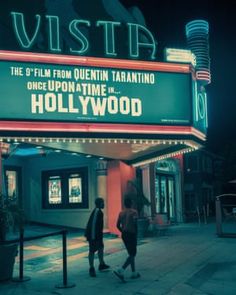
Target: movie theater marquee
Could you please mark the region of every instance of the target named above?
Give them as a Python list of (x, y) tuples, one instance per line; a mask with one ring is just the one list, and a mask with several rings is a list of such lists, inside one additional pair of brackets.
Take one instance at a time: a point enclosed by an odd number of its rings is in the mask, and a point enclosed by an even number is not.
[[(190, 125), (197, 124), (198, 128), (205, 132), (206, 122), (206, 97), (193, 82), (190, 66), (168, 69), (168, 63), (147, 62), (116, 59), (118, 52), (117, 35), (121, 29), (125, 29), (127, 40), (127, 54), (129, 58), (139, 59), (141, 50), (152, 60), (156, 59), (157, 43), (150, 31), (141, 25), (128, 23), (124, 25), (119, 22), (100, 20), (93, 22), (81, 19), (73, 19), (69, 21), (66, 33), (75, 41), (73, 48), (69, 46), (69, 55), (73, 60), (69, 62), (63, 52), (59, 17), (51, 15), (35, 15), (35, 21), (32, 25), (31, 35), (29, 33), (24, 14), (19, 12), (11, 12), (9, 16), (16, 42), (22, 51), (14, 54), (10, 52), (0, 52), (1, 79), (0, 84), (0, 117), (7, 120), (54, 121), (142, 124), (163, 125)], [(89, 39), (89, 34), (85, 34), (83, 28), (90, 30), (92, 26), (96, 29), (103, 32), (104, 41), (103, 54), (106, 58), (97, 58), (85, 57), (90, 49), (92, 40)], [(48, 41), (46, 51), (51, 53), (39, 53), (25, 52), (33, 50), (40, 35), (41, 27), (47, 25)], [(153, 64), (162, 64), (153, 68)]]
[(1, 116), (10, 119), (22, 119), (72, 121), (86, 121), (132, 123), (130, 122), (141, 123), (166, 124), (189, 124), (190, 120), (191, 102), (191, 91), (190, 74), (132, 70), (109, 68), (58, 65), (12, 62), (1, 61), (1, 67), (4, 78), (0, 81), (1, 96), (6, 98), (0, 102)]

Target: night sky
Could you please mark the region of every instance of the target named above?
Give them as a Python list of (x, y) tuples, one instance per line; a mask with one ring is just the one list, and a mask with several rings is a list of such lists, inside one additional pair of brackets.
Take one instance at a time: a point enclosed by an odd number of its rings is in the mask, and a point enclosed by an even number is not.
[(122, 0), (121, 3), (127, 7), (134, 6), (138, 6), (144, 15), (146, 20), (147, 26), (154, 35), (158, 43), (158, 54), (163, 60), (163, 52), (165, 47), (181, 48), (186, 48), (185, 25), (189, 21), (197, 19), (203, 19), (209, 22), (210, 30), (209, 34), (210, 44), (211, 72), (212, 78), (211, 84), (206, 87), (208, 95), (208, 116), (209, 120), (208, 137), (208, 144), (212, 151), (220, 151), (224, 149), (226, 144), (236, 140), (236, 95), (235, 91), (236, 81), (236, 6), (234, 1), (222, 1), (206, 0), (202, 1), (182, 0)]

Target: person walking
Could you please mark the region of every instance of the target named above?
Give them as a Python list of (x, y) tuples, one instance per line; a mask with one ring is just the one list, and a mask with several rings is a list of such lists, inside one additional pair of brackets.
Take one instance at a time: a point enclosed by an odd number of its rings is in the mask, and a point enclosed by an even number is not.
[(89, 244), (89, 252), (88, 256), (89, 264), (89, 275), (92, 277), (96, 277), (96, 272), (94, 266), (94, 256), (96, 252), (98, 253), (99, 263), (99, 268), (98, 266), (99, 271), (102, 271), (110, 268), (110, 266), (105, 263), (104, 260), (104, 253), (103, 232), (103, 214), (102, 210), (104, 207), (104, 201), (101, 197), (95, 199), (95, 208), (92, 212), (89, 218), (86, 228), (85, 232), (85, 236)]
[(125, 282), (124, 276), (124, 272), (129, 265), (130, 265), (132, 273), (131, 278), (135, 279), (140, 277), (140, 273), (136, 272), (135, 265), (135, 258), (137, 251), (137, 222), (138, 214), (137, 210), (133, 209), (132, 206), (132, 199), (128, 197), (125, 197), (124, 201), (124, 205), (125, 207), (119, 214), (117, 221), (117, 227), (121, 233), (121, 236), (129, 256), (128, 257), (121, 268), (114, 270), (114, 274), (120, 279)]

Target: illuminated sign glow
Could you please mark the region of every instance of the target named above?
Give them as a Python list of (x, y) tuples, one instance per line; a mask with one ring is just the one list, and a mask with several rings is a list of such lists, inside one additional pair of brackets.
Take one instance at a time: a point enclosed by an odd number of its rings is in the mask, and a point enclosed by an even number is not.
[(190, 50), (178, 49), (170, 48), (166, 48), (165, 51), (165, 55), (166, 61), (173, 62), (177, 62), (190, 63), (194, 66), (196, 66), (196, 57)]
[[(70, 20), (68, 27), (68, 34), (76, 43), (76, 47), (70, 47), (69, 50), (71, 54), (78, 55), (87, 55), (90, 48), (90, 41), (88, 37), (84, 32), (93, 26), (102, 28), (104, 35), (104, 53), (106, 56), (113, 57), (117, 56), (117, 47), (115, 41), (115, 36), (119, 33), (119, 29), (122, 25), (120, 22), (99, 20), (92, 24), (89, 20), (77, 19)], [(152, 34), (147, 28), (139, 24), (127, 23), (126, 26), (128, 46), (128, 53), (131, 58), (139, 58), (140, 53), (140, 49), (145, 49), (151, 59), (155, 59), (157, 50), (156, 45), (157, 43)], [(25, 21), (25, 17), (23, 13), (15, 12), (11, 12), (13, 26), (16, 38), (22, 49), (26, 50), (30, 50), (35, 44), (39, 35), (42, 24), (42, 15), (35, 15), (34, 31), (32, 35), (27, 32)], [(55, 53), (61, 53), (63, 44), (60, 33), (60, 20), (58, 16), (50, 15), (45, 15), (45, 19), (47, 20), (48, 44), (48, 51)]]
[(191, 125), (192, 115), (192, 108), (191, 73), (173, 73), (156, 71), (93, 67), (85, 66), (56, 65), (26, 62), (0, 61), (1, 65), (2, 77), (0, 84), (0, 116), (4, 119), (47, 121), (116, 123), (173, 125)]
[(193, 84), (193, 90), (194, 114), (194, 126), (198, 129), (205, 133), (208, 126), (207, 104), (207, 95), (205, 89), (203, 85), (201, 85), (195, 81)]

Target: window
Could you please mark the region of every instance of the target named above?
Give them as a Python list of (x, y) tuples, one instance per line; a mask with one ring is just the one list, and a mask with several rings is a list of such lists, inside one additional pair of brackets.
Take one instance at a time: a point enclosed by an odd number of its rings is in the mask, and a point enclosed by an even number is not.
[(213, 172), (212, 165), (213, 167), (212, 160), (212, 159), (208, 157), (207, 160), (207, 171), (208, 173), (212, 173)]
[(88, 169), (84, 167), (82, 168), (61, 170), (45, 171), (42, 172), (42, 183), (43, 205), (43, 209), (59, 209), (82, 208), (88, 208)]
[(16, 202), (20, 204), (21, 204), (22, 200), (21, 199), (21, 168), (16, 166), (10, 166), (6, 165), (4, 168), (4, 173), (3, 177), (4, 181), (4, 187), (3, 189), (6, 196), (9, 200), (10, 201)]
[(16, 197), (17, 189), (17, 172), (15, 171), (6, 170), (7, 186), (7, 194), (8, 198), (13, 199)]
[(186, 171), (189, 172), (197, 172), (199, 170), (198, 163), (198, 159), (197, 155), (187, 155), (189, 156), (185, 159), (187, 160), (186, 163)]
[(185, 208), (186, 212), (195, 212), (197, 207), (197, 203), (196, 196), (194, 192), (185, 192)]

